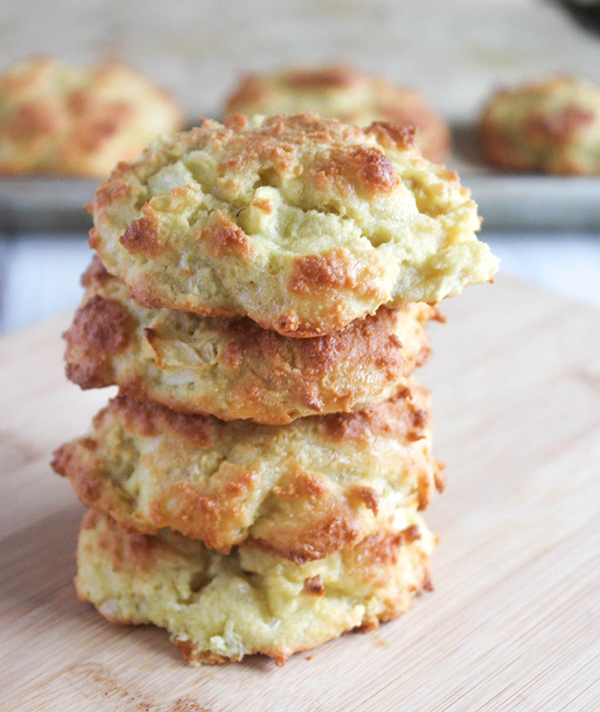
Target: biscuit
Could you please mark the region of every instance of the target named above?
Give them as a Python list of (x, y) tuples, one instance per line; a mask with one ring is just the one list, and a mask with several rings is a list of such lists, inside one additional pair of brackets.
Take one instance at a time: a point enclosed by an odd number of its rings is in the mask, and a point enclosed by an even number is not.
[(355, 628), (370, 630), (406, 611), (417, 591), (430, 589), (428, 570), (435, 539), (416, 515), (410, 513), (397, 528), (384, 530), (347, 549), (320, 560), (300, 565), (284, 560), (249, 543), (227, 556), (210, 551), (201, 544), (168, 532), (155, 537), (127, 533), (118, 527), (107, 517), (91, 511), (83, 519), (78, 546), (76, 587), (80, 600), (91, 602), (106, 619), (121, 624), (152, 624), (167, 629), (171, 638), (191, 664), (239, 661), (246, 655), (262, 653), (282, 665), (293, 653), (313, 648)]
[(426, 391), (414, 384), (412, 396), (405, 393), (361, 412), (300, 419), (287, 426), (267, 426), (239, 420), (226, 423), (211, 417), (184, 415), (155, 404), (138, 402), (126, 397), (118, 397), (96, 416), (89, 435), (61, 446), (54, 456), (53, 469), (69, 478), (83, 505), (107, 513), (123, 527), (150, 535), (167, 526), (224, 554), (250, 538), (262, 548), (298, 563), (323, 557), (354, 544), (391, 521), (400, 507), (426, 508), (435, 488), (444, 485), (439, 468), (431, 453), (431, 426)]
[(134, 160), (148, 143), (161, 133), (179, 131), (183, 125), (182, 111), (173, 98), (142, 75), (127, 66), (113, 62), (90, 68), (75, 67), (51, 58), (31, 58), (15, 65), (0, 75), (0, 173), (9, 175), (26, 174), (54, 174), (99, 177), (107, 176), (119, 160)]
[(227, 115), (242, 113), (246, 115), (313, 112), (327, 118), (336, 118), (347, 123), (365, 127), (376, 121), (387, 121), (417, 128), (416, 142), (423, 155), (429, 160), (438, 163), (442, 162), (448, 154), (450, 143), (450, 132), (444, 121), (432, 110), (423, 96), (414, 89), (396, 86), (382, 77), (373, 76), (349, 66), (291, 67), (277, 72), (249, 74), (243, 77), (226, 102), (225, 111)]
[(88, 240), (108, 270), (129, 285), (135, 299), (144, 306), (169, 308), (220, 317), (248, 316), (264, 328), (273, 329), (286, 336), (311, 337), (333, 332), (385, 305), (391, 308), (407, 302), (437, 303), (445, 297), (459, 294), (467, 284), (489, 281), (497, 269), (497, 261), (475, 235), (480, 223), (475, 204), (454, 174), (427, 162), (414, 147), (410, 132), (379, 122), (364, 130), (333, 120), (307, 115), (244, 118), (239, 114), (224, 126), (211, 120), (188, 132), (154, 142), (137, 163), (120, 165), (100, 186), (90, 204), (95, 226)]
[(479, 127), (484, 154), (489, 162), (501, 168), (522, 171), (537, 171), (552, 174), (600, 175), (600, 87), (573, 78), (555, 77), (550, 79), (526, 84), (514, 89), (506, 89), (496, 94), (485, 107), (480, 118)]
[(389, 397), (407, 382), (407, 377), (428, 358), (426, 326), (431, 318), (442, 319), (437, 310), (425, 304), (410, 304), (391, 310), (381, 307), (376, 314), (354, 322), (335, 334), (309, 339), (291, 339), (261, 328), (248, 318), (230, 320), (205, 317), (166, 309), (149, 309), (135, 303), (123, 282), (107, 273), (97, 258), (83, 277), (87, 294), (65, 336), (67, 343), (66, 357), (68, 378), (84, 388), (95, 388), (118, 384), (121, 392), (143, 400), (152, 400), (182, 412), (211, 414), (223, 420), (246, 419), (269, 424), (287, 424), (298, 417), (335, 412), (346, 412)]

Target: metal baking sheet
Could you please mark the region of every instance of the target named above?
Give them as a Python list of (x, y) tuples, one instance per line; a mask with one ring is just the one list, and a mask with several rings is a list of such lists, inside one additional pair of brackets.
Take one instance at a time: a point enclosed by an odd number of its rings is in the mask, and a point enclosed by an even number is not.
[[(464, 185), (468, 186), (478, 204), (487, 229), (587, 230), (600, 228), (600, 177), (560, 177), (503, 173), (496, 171), (481, 163), (473, 127), (453, 127), (454, 151), (447, 166), (458, 171)], [(4, 233), (84, 231), (91, 227), (91, 219), (82, 206), (90, 200), (99, 181), (73, 178), (33, 177), (6, 178), (0, 178), (0, 231)]]
[(92, 226), (92, 218), (82, 207), (92, 198), (99, 181), (86, 179), (49, 177), (21, 177), (17, 178), (1, 177), (0, 182), (0, 231), (6, 234), (14, 234), (22, 232), (45, 232), (86, 231)]
[(486, 228), (501, 230), (587, 230), (600, 228), (600, 177), (562, 176), (501, 172), (487, 165), (482, 161), (476, 133), (473, 126), (453, 126), (453, 153), (447, 165), (460, 174), (462, 183), (470, 188), (477, 203)]

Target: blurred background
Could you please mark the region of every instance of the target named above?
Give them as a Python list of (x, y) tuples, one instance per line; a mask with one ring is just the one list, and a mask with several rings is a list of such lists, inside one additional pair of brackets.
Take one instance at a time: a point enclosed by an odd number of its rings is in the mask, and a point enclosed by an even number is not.
[[(453, 126), (472, 125), (483, 103), (498, 86), (565, 72), (600, 84), (600, 36), (580, 25), (561, 3), (548, 0), (422, 0), (402, 3), (395, 0), (248, 0), (241, 2), (197, 0), (172, 0), (168, 3), (107, 0), (4, 0), (0, 5), (0, 71), (31, 53), (52, 55), (77, 63), (93, 63), (109, 58), (123, 59), (172, 92), (180, 99), (191, 122), (201, 115), (218, 117), (222, 102), (241, 73), (286, 65), (344, 61), (419, 89)], [(486, 207), (496, 217), (484, 224), (483, 237), (502, 260), (502, 270), (536, 282), (574, 298), (600, 305), (600, 179), (550, 179), (539, 175), (510, 191), (507, 175), (486, 183), (474, 168), (463, 168), (460, 157), (453, 158), (465, 184), (471, 187), (486, 219)], [(0, 330), (16, 329), (76, 305), (81, 296), (78, 277), (90, 260), (85, 231), (48, 217), (48, 228), (17, 220), (0, 221)], [(555, 195), (584, 193), (586, 220), (578, 219), (578, 208), (543, 219), (552, 195), (539, 181), (553, 181)], [(532, 198), (528, 191), (539, 191), (520, 218), (503, 221), (504, 201)], [(14, 209), (2, 200), (7, 179), (0, 186), (0, 212)], [(93, 183), (82, 189), (92, 195)]]

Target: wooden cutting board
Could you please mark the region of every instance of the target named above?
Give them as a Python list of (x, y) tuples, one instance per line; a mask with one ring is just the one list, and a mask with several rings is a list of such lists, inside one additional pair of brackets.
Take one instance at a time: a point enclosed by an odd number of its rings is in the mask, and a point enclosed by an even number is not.
[(75, 542), (82, 511), (67, 483), (49, 470), (48, 461), (53, 447), (86, 429), (89, 417), (107, 400), (107, 391), (82, 393), (63, 379), (60, 334), (68, 320), (58, 319), (0, 340), (1, 489), (0, 494), (0, 710), (36, 711), (215, 712), (238, 710), (255, 712), (414, 711), (599, 710), (600, 701), (600, 313), (525, 284), (500, 277), (496, 285), (473, 288), (445, 306), (449, 324), (432, 328), (434, 357), (421, 376), (434, 390), (436, 454), (448, 463), (449, 487), (429, 511), (429, 521), (442, 540), (434, 560), (434, 592), (419, 598), (410, 614), (369, 634), (351, 634), (309, 653), (298, 654), (281, 669), (266, 659), (252, 658), (237, 666), (187, 668), (163, 632), (150, 628), (119, 628), (106, 623), (91, 607), (77, 602), (72, 585)]

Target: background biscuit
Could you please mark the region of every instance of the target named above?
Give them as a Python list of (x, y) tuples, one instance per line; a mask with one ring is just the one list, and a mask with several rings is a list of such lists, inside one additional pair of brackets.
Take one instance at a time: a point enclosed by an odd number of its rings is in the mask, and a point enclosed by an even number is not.
[(105, 177), (120, 160), (134, 160), (148, 143), (160, 134), (180, 130), (184, 123), (181, 109), (173, 98), (141, 74), (126, 65), (113, 62), (90, 68), (75, 67), (52, 58), (31, 58), (15, 65), (0, 75), (0, 174), (54, 174)]
[(416, 141), (424, 157), (434, 162), (442, 162), (447, 156), (450, 143), (450, 134), (448, 128), (440, 117), (435, 114), (422, 95), (414, 89), (396, 86), (381, 77), (370, 75), (350, 66), (334, 65), (317, 67), (293, 67), (274, 72), (250, 74), (243, 77), (226, 102), (225, 114), (242, 113), (246, 115), (312, 112), (360, 126), (367, 126), (376, 121), (387, 121), (417, 128)]

